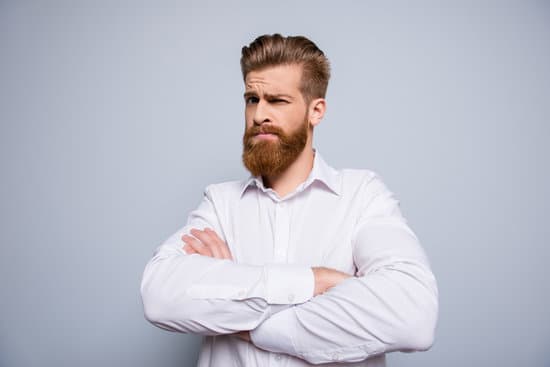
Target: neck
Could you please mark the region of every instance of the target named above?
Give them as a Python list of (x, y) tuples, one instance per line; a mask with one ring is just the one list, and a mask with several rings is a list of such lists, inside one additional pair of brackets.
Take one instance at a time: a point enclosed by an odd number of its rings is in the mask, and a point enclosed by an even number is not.
[(302, 152), (298, 157), (285, 171), (278, 175), (274, 176), (263, 176), (264, 185), (272, 189), (281, 197), (285, 196), (296, 189), (299, 185), (305, 181), (309, 175), (313, 167), (314, 153), (311, 144), (306, 144), (306, 146)]

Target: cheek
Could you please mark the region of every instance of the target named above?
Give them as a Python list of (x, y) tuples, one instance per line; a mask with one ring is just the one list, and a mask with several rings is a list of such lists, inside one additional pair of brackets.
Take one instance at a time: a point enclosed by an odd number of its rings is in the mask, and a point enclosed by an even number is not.
[(249, 107), (246, 107), (244, 113), (245, 119), (247, 123), (248, 125), (248, 123), (253, 121), (254, 113), (254, 112), (253, 108)]
[(253, 125), (253, 121), (251, 117), (247, 114), (245, 112), (245, 127), (248, 128)]
[(245, 123), (247, 127), (253, 126), (254, 124), (254, 119), (252, 114), (245, 114)]
[(288, 122), (293, 124), (291, 125), (297, 126), (303, 123), (304, 117), (306, 115), (306, 111), (303, 110), (305, 109), (299, 108), (295, 108), (286, 112), (286, 118)]

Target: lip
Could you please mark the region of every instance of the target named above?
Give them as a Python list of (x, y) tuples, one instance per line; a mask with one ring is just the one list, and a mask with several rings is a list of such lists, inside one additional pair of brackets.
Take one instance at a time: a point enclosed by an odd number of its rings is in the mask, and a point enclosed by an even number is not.
[(259, 133), (254, 136), (262, 139), (271, 138), (276, 138), (277, 136), (277, 135), (270, 133)]

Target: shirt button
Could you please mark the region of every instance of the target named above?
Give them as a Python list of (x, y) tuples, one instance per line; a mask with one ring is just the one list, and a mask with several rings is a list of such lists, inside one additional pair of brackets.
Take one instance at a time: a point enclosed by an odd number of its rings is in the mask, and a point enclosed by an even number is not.
[(282, 356), (279, 354), (278, 353), (275, 357), (275, 358), (277, 361), (281, 361), (282, 360)]
[(288, 301), (292, 303), (293, 302), (295, 298), (294, 294), (289, 294), (288, 297)]
[(338, 353), (334, 353), (332, 356), (332, 360), (335, 361), (339, 361), (340, 359), (340, 355)]

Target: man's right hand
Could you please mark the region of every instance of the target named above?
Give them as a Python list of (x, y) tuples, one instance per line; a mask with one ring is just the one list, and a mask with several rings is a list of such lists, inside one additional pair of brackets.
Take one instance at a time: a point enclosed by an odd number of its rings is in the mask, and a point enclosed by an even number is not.
[(314, 275), (315, 282), (314, 297), (325, 292), (329, 289), (335, 286), (347, 278), (352, 276), (334, 269), (323, 267), (314, 267), (312, 268)]

